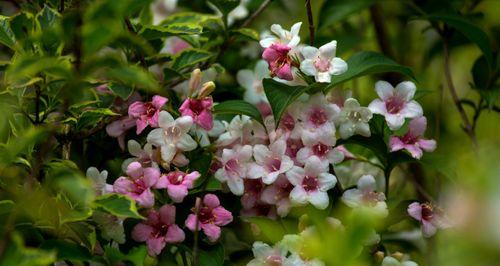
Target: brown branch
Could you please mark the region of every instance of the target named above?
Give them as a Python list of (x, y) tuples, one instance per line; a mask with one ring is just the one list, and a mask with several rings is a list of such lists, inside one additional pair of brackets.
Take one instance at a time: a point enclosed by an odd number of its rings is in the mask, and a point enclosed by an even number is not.
[(315, 32), (314, 24), (313, 20), (313, 16), (311, 6), (310, 0), (305, 0), (306, 9), (307, 13), (309, 28), (310, 41), (309, 42), (311, 46), (314, 46)]
[(385, 25), (381, 7), (377, 4), (373, 4), (370, 8), (370, 13), (373, 24), (375, 29), (376, 37), (377, 42), (380, 49), (383, 53), (392, 59), (396, 59), (391, 44), (386, 25)]
[(448, 85), (449, 90), (453, 101), (459, 113), (461, 118), (464, 125), (464, 129), (467, 134), (472, 142), (474, 147), (477, 147), (477, 140), (473, 128), (465, 111), (460, 101), (458, 96), (453, 82), (451, 73), (450, 69), (449, 48), (447, 37), (444, 36), (443, 39), (444, 61), (444, 67), (445, 75)]
[(249, 17), (242, 23), (241, 28), (245, 28), (246, 27), (258, 17), (267, 7), (272, 1), (273, 0), (265, 0), (253, 14)]
[(36, 93), (35, 102), (35, 119), (34, 124), (39, 124), (40, 122), (40, 105), (41, 89), (39, 85), (35, 85), (35, 95)]

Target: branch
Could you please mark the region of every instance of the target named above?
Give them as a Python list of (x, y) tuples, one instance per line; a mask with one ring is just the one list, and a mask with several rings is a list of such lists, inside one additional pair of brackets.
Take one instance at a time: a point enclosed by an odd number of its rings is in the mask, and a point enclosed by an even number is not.
[(200, 208), (201, 202), (201, 198), (197, 197), (196, 199), (195, 208), (195, 226), (194, 235), (193, 254), (193, 265), (195, 266), (199, 266), (199, 243), (198, 245), (199, 239), (199, 223), (198, 219)]
[(249, 17), (242, 23), (241, 28), (245, 28), (246, 27), (258, 16), (263, 12), (272, 1), (273, 0), (265, 0), (253, 14)]
[(391, 45), (386, 26), (385, 27), (384, 19), (381, 8), (378, 4), (373, 4), (370, 8), (370, 13), (375, 29), (377, 42), (381, 51), (386, 55), (392, 59), (396, 59)]
[(35, 100), (35, 119), (34, 124), (40, 124), (40, 103), (41, 91), (40, 86), (36, 85), (35, 86), (35, 91), (36, 95)]
[(444, 63), (445, 76), (447, 81), (449, 90), (455, 105), (459, 113), (463, 123), (465, 132), (467, 133), (472, 142), (474, 147), (477, 147), (477, 140), (473, 128), (458, 96), (452, 79), (450, 68), (449, 49), (447, 37), (443, 36)]
[(313, 16), (311, 7), (310, 0), (305, 0), (306, 7), (308, 20), (309, 27), (310, 43), (311, 46), (314, 46), (315, 32), (315, 30), (313, 20)]

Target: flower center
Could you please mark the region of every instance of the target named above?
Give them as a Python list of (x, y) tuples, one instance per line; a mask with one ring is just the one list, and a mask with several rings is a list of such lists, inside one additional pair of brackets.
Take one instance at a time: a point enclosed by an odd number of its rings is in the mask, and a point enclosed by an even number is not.
[(349, 112), (348, 112), (347, 116), (349, 120), (356, 122), (361, 122), (362, 118), (361, 114), (357, 111), (351, 111)]
[(174, 141), (178, 140), (181, 136), (181, 131), (178, 127), (174, 126), (172, 126), (166, 129), (164, 133), (167, 139), (174, 140)]
[(282, 264), (282, 260), (281, 256), (276, 254), (272, 254), (272, 255), (267, 256), (265, 260), (266, 266), (281, 266)]
[(148, 102), (149, 103), (145, 103), (146, 111), (146, 116), (151, 117), (155, 115), (153, 114), (155, 114), (157, 110), (155, 106), (152, 103)]
[(211, 223), (215, 221), (215, 217), (212, 212), (212, 211), (213, 210), (206, 206), (200, 208), (198, 216), (198, 218), (200, 222), (205, 224), (207, 223)]
[(381, 194), (378, 193), (374, 191), (366, 191), (368, 192), (364, 192), (362, 196), (362, 201), (367, 204), (372, 206), (377, 204), (376, 203), (380, 200), (381, 200)]
[(313, 154), (319, 157), (323, 157), (327, 155), (330, 150), (330, 147), (321, 143), (317, 143), (319, 144), (315, 144), (312, 148)]
[(186, 174), (180, 171), (175, 171), (168, 174), (167, 177), (170, 183), (174, 185), (178, 185), (182, 184), (183, 181)]
[(236, 159), (231, 159), (227, 161), (224, 167), (225, 171), (231, 174), (239, 174), (239, 169), (240, 169), (238, 160)]
[(287, 113), (282, 117), (281, 124), (282, 128), (283, 128), (288, 131), (292, 131), (293, 130), (295, 126), (295, 122), (293, 117), (288, 113)]
[(197, 99), (191, 99), (189, 103), (190, 109), (195, 115), (200, 115), (205, 109), (202, 104), (202, 101)]
[(316, 191), (318, 188), (318, 179), (315, 177), (309, 176), (305, 176), (302, 182), (302, 187), (303, 187), (305, 191), (309, 192)]
[(288, 140), (287, 138), (287, 147), (286, 154), (291, 157), (294, 158), (295, 158), (298, 152), (303, 146), (302, 141), (299, 139), (293, 139), (289, 138)]
[(432, 208), (433, 207), (427, 204), (423, 204), (422, 207), (422, 219), (427, 221), (432, 220), (434, 213)]
[(277, 157), (276, 157), (269, 159), (267, 167), (270, 172), (274, 172), (279, 170), (281, 166), (281, 159)]
[(310, 120), (315, 126), (319, 126), (327, 122), (328, 118), (326, 111), (320, 108), (315, 108), (310, 115), (309, 121)]
[(403, 109), (405, 103), (404, 100), (394, 96), (392, 96), (385, 100), (385, 103), (387, 111), (388, 112), (391, 114), (395, 114), (399, 113), (400, 110)]
[(319, 57), (315, 60), (314, 64), (315, 68), (320, 72), (327, 72), (329, 70), (330, 66), (330, 61), (328, 59)]
[(136, 194), (141, 194), (146, 190), (146, 186), (144, 182), (141, 178), (140, 178), (133, 181), (134, 185), (134, 186), (131, 192), (132, 192)]

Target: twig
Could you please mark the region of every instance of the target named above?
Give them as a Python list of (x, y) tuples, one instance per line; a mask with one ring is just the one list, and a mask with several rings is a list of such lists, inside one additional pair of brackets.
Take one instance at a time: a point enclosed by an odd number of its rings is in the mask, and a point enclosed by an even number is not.
[(455, 105), (459, 113), (464, 124), (464, 129), (470, 138), (472, 142), (474, 147), (477, 147), (477, 142), (475, 134), (471, 124), (467, 115), (458, 97), (452, 78), (450, 69), (448, 41), (446, 36), (443, 36), (444, 63), (445, 76), (447, 81), (449, 90)]
[(40, 105), (41, 89), (39, 85), (35, 85), (35, 95), (36, 93), (35, 102), (35, 119), (34, 124), (39, 124), (40, 122)]
[(311, 46), (314, 46), (315, 32), (315, 30), (313, 20), (313, 16), (311, 7), (310, 0), (305, 0), (305, 2), (307, 13), (309, 27), (310, 43)]
[(381, 8), (378, 4), (373, 4), (370, 8), (370, 13), (375, 29), (377, 42), (382, 52), (389, 57), (396, 60), (391, 44), (388, 34)]
[[(137, 33), (134, 28), (129, 18), (125, 18), (125, 23), (129, 32), (133, 35), (137, 35)], [(147, 66), (146, 62), (145, 61), (144, 55), (141, 53), (137, 52), (136, 54), (139, 58), (141, 65), (146, 68)]]
[(265, 0), (253, 14), (249, 17), (241, 24), (241, 28), (243, 28), (247, 27), (250, 23), (254, 21), (256, 17), (260, 15), (267, 7), (272, 1), (273, 0)]
[(197, 197), (196, 199), (195, 208), (195, 226), (194, 235), (193, 254), (193, 265), (195, 266), (199, 266), (199, 219), (199, 214), (201, 202), (201, 198)]

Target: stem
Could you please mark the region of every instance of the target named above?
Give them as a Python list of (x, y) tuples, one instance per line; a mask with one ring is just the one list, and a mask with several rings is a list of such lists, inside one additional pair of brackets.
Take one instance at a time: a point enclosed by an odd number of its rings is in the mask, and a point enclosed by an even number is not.
[(201, 202), (201, 198), (197, 197), (196, 199), (195, 208), (195, 216), (196, 214), (195, 223), (194, 237), (193, 252), (193, 265), (195, 266), (199, 266), (199, 224), (198, 219)]
[(311, 7), (310, 0), (305, 0), (306, 7), (308, 20), (309, 27), (310, 43), (311, 46), (314, 46), (315, 32), (315, 30), (313, 20), (313, 16)]
[(39, 124), (40, 122), (40, 103), (41, 91), (40, 86), (36, 85), (35, 86), (35, 91), (36, 95), (35, 102), (35, 117), (34, 124)]
[(247, 27), (250, 23), (254, 21), (256, 17), (260, 15), (267, 7), (272, 1), (273, 0), (265, 0), (253, 14), (249, 17), (242, 23), (241, 28), (243, 28)]
[(384, 171), (385, 181), (385, 195), (387, 199), (389, 196), (389, 186), (390, 172)]
[(468, 135), (472, 142), (474, 147), (477, 148), (477, 142), (475, 134), (472, 126), (469, 121), (468, 117), (460, 101), (455, 88), (452, 78), (450, 69), (449, 54), (449, 50), (447, 37), (443, 37), (444, 62), (445, 75), (448, 85), (449, 90), (455, 105), (457, 109), (464, 124), (464, 130)]
[(370, 12), (371, 18), (373, 22), (375, 30), (377, 42), (381, 51), (386, 55), (392, 59), (396, 59), (393, 51), (388, 33), (386, 26), (384, 22), (384, 18), (382, 14), (382, 8), (377, 4), (375, 4), (370, 7)]

